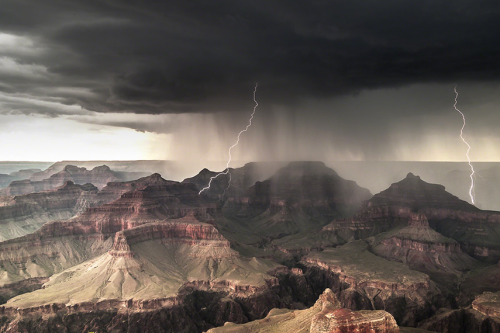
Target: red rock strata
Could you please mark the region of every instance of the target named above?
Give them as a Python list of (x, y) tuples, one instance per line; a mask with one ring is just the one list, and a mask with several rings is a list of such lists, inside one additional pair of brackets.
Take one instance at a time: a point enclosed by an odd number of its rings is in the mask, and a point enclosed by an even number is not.
[(327, 308), (313, 317), (310, 330), (311, 333), (369, 333), (399, 333), (399, 328), (395, 320), (388, 312), (380, 310), (376, 311), (353, 311), (346, 309), (337, 309), (331, 310)]

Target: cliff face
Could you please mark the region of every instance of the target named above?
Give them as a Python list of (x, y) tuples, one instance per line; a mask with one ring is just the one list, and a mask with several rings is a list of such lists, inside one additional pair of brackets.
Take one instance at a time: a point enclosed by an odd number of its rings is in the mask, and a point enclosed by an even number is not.
[(494, 317), (498, 318), (500, 320), (500, 292), (493, 293), (484, 293), (476, 297), (472, 304), (472, 308), (477, 311), (478, 311), (487, 316)]
[(375, 236), (371, 240), (372, 251), (376, 254), (387, 259), (399, 261), (406, 264), (411, 268), (429, 274), (436, 280), (442, 282), (447, 281), (451, 287), (456, 281), (457, 277), (464, 272), (469, 271), (480, 266), (478, 262), (462, 251), (459, 243), (453, 239), (447, 238), (429, 227), (428, 220), (424, 214), (411, 213), (407, 227), (396, 228), (388, 232)]
[(65, 308), (86, 307), (87, 302), (91, 302), (91, 309), (103, 302), (98, 308), (107, 307), (139, 309), (140, 304), (151, 304), (151, 308), (175, 306), (184, 302), (180, 292), (184, 289), (188, 289), (225, 292), (232, 297), (252, 297), (265, 292), (278, 284), (278, 279), (266, 273), (280, 266), (273, 263), (260, 260), (243, 258), (230, 248), (228, 241), (224, 239), (212, 225), (200, 222), (192, 214), (182, 218), (149, 223), (118, 232), (114, 235), (112, 247), (106, 252), (52, 275), (41, 289), (9, 299), (3, 311), (9, 314), (18, 313), (20, 307), (24, 313), (40, 312), (41, 306), (53, 304)]
[(462, 308), (453, 310), (447, 309), (443, 309), (436, 314), (436, 315), (422, 323), (419, 327), (434, 332), (446, 332), (467, 333), (500, 332), (500, 319), (496, 317), (486, 315), (479, 311), (469, 308)]
[[(9, 239), (25, 235), (38, 229), (45, 223), (57, 220), (63, 221), (82, 213), (88, 208), (100, 206), (120, 198), (125, 193), (151, 185), (160, 184), (173, 184), (177, 183), (164, 180), (157, 174), (127, 182), (111, 182), (101, 191), (91, 184), (77, 185), (70, 181), (66, 182), (63, 186), (54, 190), (11, 197), (0, 197), (0, 236), (4, 239)], [(62, 229), (55, 225), (52, 229)]]
[[(73, 235), (91, 233), (114, 233), (125, 229), (129, 229), (139, 225), (165, 219), (178, 218), (192, 213), (201, 219), (209, 219), (216, 209), (216, 205), (199, 196), (197, 190), (193, 184), (183, 184), (175, 182), (168, 182), (164, 184), (158, 184), (154, 181), (159, 175), (149, 177), (150, 182), (148, 186), (140, 182), (130, 184), (130, 186), (137, 189), (122, 194), (120, 198), (110, 203), (97, 207), (88, 208), (85, 212), (72, 220), (56, 222), (46, 225), (41, 232), (51, 235)], [(115, 190), (111, 193), (119, 193), (121, 188), (121, 184), (118, 189), (114, 186), (110, 186)]]
[(44, 223), (58, 219), (67, 219), (82, 211), (91, 204), (92, 198), (98, 191), (96, 187), (90, 184), (82, 185), (76, 185), (69, 181), (61, 187), (53, 191), (23, 195), (11, 198), (0, 205), (0, 239), (5, 240), (25, 235), (40, 228)]
[(308, 280), (314, 285), (321, 285), (328, 281), (326, 286), (331, 288), (338, 296), (343, 306), (353, 310), (365, 309), (369, 310), (382, 309), (390, 312), (401, 325), (412, 326), (422, 319), (427, 318), (434, 298), (438, 295), (439, 291), (427, 275), (416, 271), (410, 270), (403, 264), (381, 258), (369, 252), (366, 244), (362, 241), (357, 241), (332, 249), (326, 249), (321, 252), (313, 252), (302, 258), (301, 263), (307, 267), (305, 274)]

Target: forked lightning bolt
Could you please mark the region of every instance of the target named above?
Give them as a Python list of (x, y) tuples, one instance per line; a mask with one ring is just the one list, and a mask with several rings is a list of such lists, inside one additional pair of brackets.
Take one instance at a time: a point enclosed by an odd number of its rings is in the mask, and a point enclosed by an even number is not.
[(256, 93), (258, 85), (258, 83), (257, 83), (254, 90), (253, 97), (255, 104), (253, 111), (249, 120), (248, 124), (245, 129), (239, 132), (236, 142), (230, 147), (228, 153), (229, 157), (226, 165), (226, 169), (225, 170), (210, 178), (210, 180), (207, 186), (200, 190), (199, 195), (210, 188), (212, 181), (222, 175), (226, 175), (229, 174), (229, 180), (228, 185), (223, 194), (223, 197), (226, 191), (230, 186), (231, 182), (231, 174), (229, 171), (229, 166), (231, 162), (232, 158), (231, 152), (233, 148), (237, 146), (239, 142), (241, 134), (245, 132), (246, 132), (252, 124), (252, 121), (254, 117), (256, 110), (258, 106), (258, 103), (256, 99)]
[(475, 172), (469, 156), (469, 153), (471, 149), (471, 147), (468, 143), (464, 138), (463, 135), (463, 131), (465, 127), (466, 123), (464, 114), (456, 107), (457, 103), (458, 95), (458, 93), (455, 86), (454, 90), (455, 94), (456, 94), (454, 107), (456, 111), (458, 111), (461, 115), (463, 120), (463, 124), (460, 133), (460, 137), (464, 143), (465, 143), (468, 148), (466, 154), (466, 155), (471, 171), (470, 177), (471, 181), (471, 185), (469, 191), (469, 195), (471, 199), (472, 204), (474, 204), (474, 194), (473, 196), (474, 188), (474, 179), (473, 177)]

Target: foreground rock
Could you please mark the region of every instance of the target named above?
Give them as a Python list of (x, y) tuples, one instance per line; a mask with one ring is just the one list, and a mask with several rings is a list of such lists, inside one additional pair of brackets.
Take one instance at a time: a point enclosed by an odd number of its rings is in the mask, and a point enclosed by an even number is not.
[(321, 333), (362, 332), (399, 333), (399, 329), (393, 317), (385, 311), (353, 311), (342, 308), (334, 293), (330, 289), (326, 289), (312, 308), (301, 310), (273, 309), (265, 319), (260, 320), (241, 325), (237, 325), (232, 323), (226, 323), (223, 327), (211, 329), (206, 333), (226, 333), (263, 332), (276, 333), (302, 332)]
[[(130, 180), (135, 179), (149, 175), (153, 173), (158, 173), (166, 176), (171, 174), (173, 170), (179, 167), (176, 162), (165, 160), (139, 160), (135, 161), (66, 161), (56, 162), (43, 171), (35, 173), (30, 177), (29, 177), (31, 181), (42, 181), (63, 170), (68, 165), (81, 167), (88, 169), (92, 169), (99, 166), (105, 165), (112, 169), (115, 173), (119, 174), (122, 173), (132, 175), (133, 178), (129, 179), (125, 179), (121, 177), (117, 177), (124, 180)], [(175, 178), (169, 177), (170, 180)]]

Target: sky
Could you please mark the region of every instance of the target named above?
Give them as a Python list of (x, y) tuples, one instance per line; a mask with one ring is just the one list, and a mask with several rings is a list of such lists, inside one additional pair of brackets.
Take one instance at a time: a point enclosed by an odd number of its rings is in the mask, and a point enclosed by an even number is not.
[(462, 116), (453, 108), (456, 86), (459, 94), (457, 106), (468, 120), (463, 134), (471, 146), (472, 161), (500, 161), (500, 116), (500, 5), (499, 1), (465, 0), (448, 1), (344, 0), (165, 1), (1, 0), (0, 11), (0, 160), (35, 160), (39, 161), (169, 159), (201, 164), (207, 161), (225, 161), (239, 131), (245, 128), (254, 106), (253, 93), (256, 82), (258, 107), (252, 125), (232, 152), (234, 161), (276, 160), (340, 160), (465, 161), (467, 148), (459, 138)]

